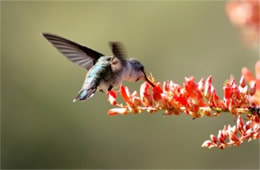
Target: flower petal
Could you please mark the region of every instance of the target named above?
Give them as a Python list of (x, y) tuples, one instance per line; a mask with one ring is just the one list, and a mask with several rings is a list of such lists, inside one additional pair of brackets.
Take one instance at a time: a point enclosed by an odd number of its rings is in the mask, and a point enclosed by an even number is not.
[(117, 103), (116, 98), (117, 96), (115, 92), (111, 90), (107, 92), (108, 101), (112, 104), (110, 105), (116, 105)]
[(119, 114), (120, 114), (124, 115), (128, 113), (128, 112), (127, 108), (113, 108), (109, 110), (108, 113), (109, 116), (113, 116)]
[(127, 103), (131, 103), (130, 100), (130, 92), (128, 88), (123, 86), (124, 85), (121, 85), (120, 90), (121, 95), (125, 102)]

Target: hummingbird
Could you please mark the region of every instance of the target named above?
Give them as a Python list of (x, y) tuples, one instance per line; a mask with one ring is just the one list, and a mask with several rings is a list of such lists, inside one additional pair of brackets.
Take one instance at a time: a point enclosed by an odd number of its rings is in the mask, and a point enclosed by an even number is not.
[(42, 33), (43, 37), (47, 39), (56, 49), (64, 55), (67, 59), (83, 68), (88, 71), (83, 84), (82, 87), (73, 101), (74, 102), (79, 101), (83, 101), (90, 98), (94, 95), (96, 91), (106, 92), (111, 90), (121, 85), (124, 80), (132, 82), (135, 82), (139, 80), (143, 80), (147, 81), (150, 85), (154, 87), (154, 85), (147, 77), (144, 69), (144, 65), (139, 61), (131, 58), (127, 59), (124, 51), (120, 42), (109, 42), (110, 47), (113, 55), (111, 56), (107, 56), (103, 54), (92, 49), (62, 37), (49, 33)]

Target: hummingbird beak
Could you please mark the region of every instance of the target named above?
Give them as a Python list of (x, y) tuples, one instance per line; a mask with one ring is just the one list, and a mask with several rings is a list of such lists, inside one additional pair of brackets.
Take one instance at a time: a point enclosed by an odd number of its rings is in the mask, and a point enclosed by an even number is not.
[(156, 87), (155, 86), (147, 77), (145, 72), (143, 70), (144, 76), (145, 81), (147, 81), (152, 87)]

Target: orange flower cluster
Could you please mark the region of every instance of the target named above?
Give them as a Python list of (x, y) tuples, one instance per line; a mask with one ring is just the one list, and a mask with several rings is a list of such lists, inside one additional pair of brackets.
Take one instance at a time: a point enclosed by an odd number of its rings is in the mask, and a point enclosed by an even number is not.
[[(246, 140), (258, 139), (260, 136), (260, 122), (259, 117), (260, 113), (259, 100), (255, 98), (255, 93), (259, 91), (259, 81), (248, 81), (248, 73), (241, 77), (239, 84), (236, 83), (234, 77), (232, 76), (225, 82), (223, 87), (224, 93), (222, 100), (219, 98), (213, 85), (212, 84), (212, 76), (209, 76), (206, 80), (202, 79), (197, 83), (195, 83), (194, 77), (186, 78), (184, 84), (182, 86), (171, 81), (164, 82), (161, 88), (161, 83), (155, 81), (151, 75), (148, 79), (154, 84), (153, 88), (149, 83), (145, 82), (140, 86), (140, 96), (135, 90), (132, 94), (128, 87), (122, 86), (120, 88), (120, 94), (125, 103), (126, 104), (119, 104), (116, 99), (117, 95), (114, 91), (110, 91), (107, 93), (108, 101), (113, 105), (117, 106), (117, 108), (113, 108), (108, 111), (108, 115), (112, 116), (120, 114), (125, 115), (129, 113), (137, 114), (146, 111), (152, 113), (162, 110), (165, 111), (164, 115), (179, 115), (183, 112), (194, 118), (198, 118), (204, 116), (217, 116), (222, 112), (229, 112), (238, 117), (236, 126), (231, 127), (230, 125), (224, 127), (224, 129), (219, 131), (218, 137), (211, 135), (211, 140), (205, 141), (201, 146), (210, 148), (215, 147), (222, 149), (233, 145), (238, 146)], [(248, 121), (244, 124), (240, 114), (246, 114), (248, 117)]]
[(242, 74), (245, 78), (246, 81), (250, 83), (248, 84), (252, 84), (256, 83), (256, 92), (254, 96), (253, 95), (251, 99), (250, 99), (252, 103), (255, 103), (256, 105), (260, 105), (260, 60), (258, 61), (257, 62), (255, 66), (255, 76), (256, 74), (255, 79), (251, 71), (248, 69), (244, 67), (242, 70)]
[(229, 146), (240, 146), (240, 144), (247, 140), (250, 141), (253, 139), (258, 139), (260, 136), (260, 121), (258, 116), (256, 115), (247, 115), (249, 116), (249, 120), (245, 123), (243, 121), (241, 115), (239, 115), (237, 119), (237, 121), (236, 126), (231, 127), (230, 125), (226, 126), (225, 125), (223, 130), (219, 130), (218, 136), (210, 135), (210, 140), (206, 140), (202, 145), (202, 147), (213, 148), (213, 147), (217, 147), (221, 149), (223, 149)]
[(208, 77), (206, 81), (202, 79), (197, 83), (195, 82), (194, 77), (186, 78), (183, 87), (182, 86), (171, 81), (164, 82), (161, 88), (161, 83), (157, 82), (150, 76), (150, 80), (156, 85), (153, 87), (146, 82), (141, 85), (140, 92), (140, 97), (136, 91), (131, 94), (130, 90), (124, 86), (120, 86), (120, 92), (122, 97), (126, 104), (118, 104), (116, 99), (117, 95), (114, 91), (110, 91), (107, 93), (108, 99), (111, 104), (120, 107), (118, 108), (109, 109), (108, 115), (115, 115), (120, 114), (124, 115), (130, 112), (135, 113), (140, 113), (146, 110), (151, 113), (161, 110), (165, 111), (164, 115), (178, 115), (183, 112), (194, 118), (198, 118), (204, 115), (209, 116), (217, 116), (221, 112), (229, 112), (235, 115), (242, 113), (250, 113), (249, 107), (253, 106), (249, 99), (256, 93), (256, 83), (252, 83), (248, 86), (243, 76), (240, 81), (239, 86), (232, 75), (229, 80), (224, 83), (224, 99), (222, 100), (219, 98), (213, 85), (212, 84), (212, 76)]
[(231, 22), (241, 28), (243, 34), (247, 43), (250, 45), (259, 44), (260, 21), (260, 4), (259, 0), (231, 0), (227, 3), (226, 8), (226, 10)]

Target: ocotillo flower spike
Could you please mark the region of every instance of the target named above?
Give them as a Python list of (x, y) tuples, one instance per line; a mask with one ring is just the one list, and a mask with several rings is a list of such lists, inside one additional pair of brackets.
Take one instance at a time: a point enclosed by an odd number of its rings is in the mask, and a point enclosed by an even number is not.
[(140, 88), (140, 96), (137, 92), (131, 93), (128, 87), (122, 86), (120, 88), (120, 93), (126, 104), (118, 104), (116, 98), (117, 96), (115, 92), (111, 91), (107, 93), (108, 99), (111, 104), (122, 108), (126, 108), (128, 112), (139, 113), (146, 111), (154, 113), (154, 112), (162, 110), (166, 111), (166, 115), (185, 113), (194, 118), (202, 117), (205, 113), (208, 116), (215, 116), (221, 112), (229, 112), (235, 115), (242, 114), (250, 114), (252, 109), (248, 109), (257, 107), (255, 103), (250, 101), (257, 91), (255, 82), (253, 86), (246, 84), (242, 76), (240, 83), (236, 84), (234, 77), (230, 75), (230, 79), (225, 82), (223, 87), (224, 97), (221, 101), (212, 83), (212, 76), (209, 76), (204, 84), (203, 79), (196, 84), (194, 77), (185, 78), (185, 81), (182, 86), (171, 81), (166, 81), (162, 83), (155, 81), (153, 77), (149, 76), (155, 86), (153, 87), (145, 81)]
[[(209, 76), (205, 82), (203, 78), (196, 84), (194, 77), (185, 78), (185, 81), (182, 86), (171, 81), (166, 81), (162, 83), (156, 81), (151, 74), (149, 77), (150, 82), (154, 84), (153, 88), (149, 83), (145, 82), (141, 85), (139, 96), (136, 91), (131, 93), (128, 87), (122, 86), (120, 88), (120, 94), (125, 103), (120, 105), (117, 101), (117, 94), (113, 91), (109, 91), (107, 94), (109, 103), (118, 107), (109, 110), (108, 113), (110, 116), (119, 115), (125, 115), (129, 113), (139, 114), (145, 111), (151, 113), (155, 113), (158, 111), (165, 111), (164, 115), (178, 115), (185, 113), (195, 119), (204, 116), (216, 117), (223, 112), (229, 112), (237, 118), (237, 124), (231, 127), (230, 125), (224, 127), (224, 129), (219, 131), (218, 137), (211, 135), (209, 140), (205, 141), (201, 146), (210, 148), (217, 147), (223, 149), (229, 146), (238, 146), (246, 140), (248, 141), (259, 138), (260, 121), (259, 120), (260, 108), (259, 104), (254, 101), (259, 101), (259, 97), (254, 95), (259, 92), (258, 86), (258, 82), (251, 78), (249, 82), (245, 74), (241, 78), (239, 84), (237, 84), (234, 77), (230, 75), (230, 79), (225, 82), (223, 88), (223, 100), (220, 99), (212, 83), (212, 76)], [(247, 115), (247, 122), (245, 123), (242, 121), (241, 114)]]

